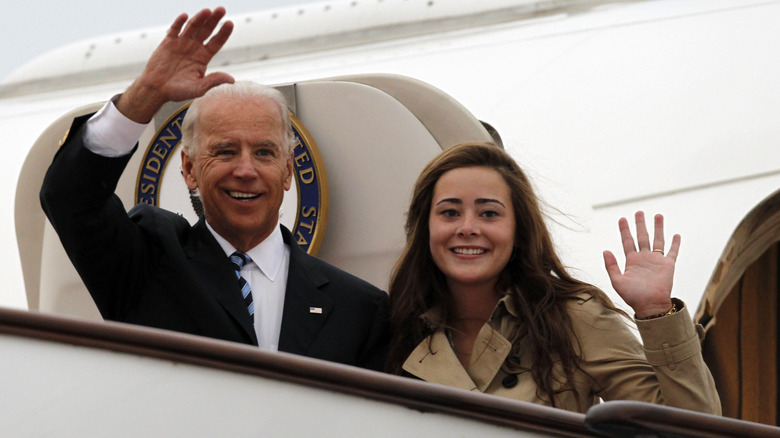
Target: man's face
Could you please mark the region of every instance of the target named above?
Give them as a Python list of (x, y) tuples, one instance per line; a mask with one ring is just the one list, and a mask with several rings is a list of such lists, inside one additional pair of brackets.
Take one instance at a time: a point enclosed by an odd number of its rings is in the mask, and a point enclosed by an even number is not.
[(246, 251), (263, 241), (277, 225), (279, 211), (285, 191), (290, 189), (293, 168), (292, 155), (286, 150), (283, 120), (278, 108), (271, 99), (235, 99), (221, 98), (206, 102), (201, 106), (196, 127), (199, 144), (195, 157), (191, 159), (182, 152), (182, 166), (186, 183), (191, 190), (199, 189), (206, 219), (213, 229), (239, 250)]

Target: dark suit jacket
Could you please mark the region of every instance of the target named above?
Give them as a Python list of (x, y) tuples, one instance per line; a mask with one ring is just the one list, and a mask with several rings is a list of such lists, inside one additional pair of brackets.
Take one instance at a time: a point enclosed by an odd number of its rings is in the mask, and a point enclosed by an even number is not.
[[(141, 203), (127, 213), (113, 190), (130, 157), (108, 158), (92, 153), (83, 146), (82, 126), (87, 116), (75, 120), (68, 137), (47, 172), (41, 192), (41, 203), (72, 261), (104, 318), (232, 341), (258, 345), (250, 317), (243, 303), (234, 272), (227, 257), (207, 228), (203, 218), (193, 227), (180, 215)], [(279, 345), (279, 350), (342, 363), (380, 370), (383, 366), (387, 337), (386, 314), (387, 295), (368, 283), (305, 253), (293, 240), (290, 232), (282, 226), (284, 241), (290, 248), (290, 261)], [(310, 313), (310, 307), (322, 308), (322, 313)]]

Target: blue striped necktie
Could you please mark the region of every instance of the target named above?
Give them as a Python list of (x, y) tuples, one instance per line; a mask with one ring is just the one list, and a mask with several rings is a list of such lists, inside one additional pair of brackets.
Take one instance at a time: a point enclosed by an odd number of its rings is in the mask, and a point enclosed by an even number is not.
[(241, 270), (247, 263), (251, 262), (251, 258), (246, 254), (237, 250), (230, 257), (230, 259), (240, 286), (242, 295), (244, 302), (247, 307), (249, 313), (253, 318), (254, 312), (254, 304), (250, 286), (247, 282), (241, 275)]

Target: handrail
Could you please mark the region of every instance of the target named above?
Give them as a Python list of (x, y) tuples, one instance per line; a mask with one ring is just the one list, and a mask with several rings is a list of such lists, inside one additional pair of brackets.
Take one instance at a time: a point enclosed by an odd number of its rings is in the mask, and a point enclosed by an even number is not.
[(202, 366), (294, 383), (395, 404), (422, 411), (440, 413), (525, 431), (562, 437), (629, 436), (722, 437), (780, 437), (780, 428), (680, 409), (633, 401), (613, 401), (594, 406), (585, 415), (562, 410), (444, 386), (285, 353), (266, 352), (251, 346), (174, 332), (115, 322), (104, 322), (10, 309), (0, 308), (0, 334), (4, 334), (101, 349)]
[(585, 421), (587, 426), (592, 430), (610, 437), (644, 436), (663, 437), (706, 437), (763, 438), (780, 437), (780, 428), (771, 426), (659, 405), (634, 401), (612, 401), (593, 406), (588, 410)]
[(448, 387), (291, 354), (263, 351), (251, 346), (163, 330), (115, 322), (100, 322), (41, 313), (0, 308), (0, 333), (108, 350), (197, 365), (280, 380), (401, 405), (417, 410), (447, 414), (525, 431), (563, 437), (592, 437), (598, 436), (586, 428), (584, 415), (543, 406)]

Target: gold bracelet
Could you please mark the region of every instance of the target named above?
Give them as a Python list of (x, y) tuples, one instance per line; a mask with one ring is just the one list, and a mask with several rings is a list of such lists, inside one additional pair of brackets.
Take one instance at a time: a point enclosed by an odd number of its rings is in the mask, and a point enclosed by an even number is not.
[(672, 303), (672, 307), (666, 312), (641, 318), (637, 317), (634, 319), (644, 321), (646, 320), (650, 320), (670, 315), (674, 314), (677, 312), (677, 308), (675, 303)]

